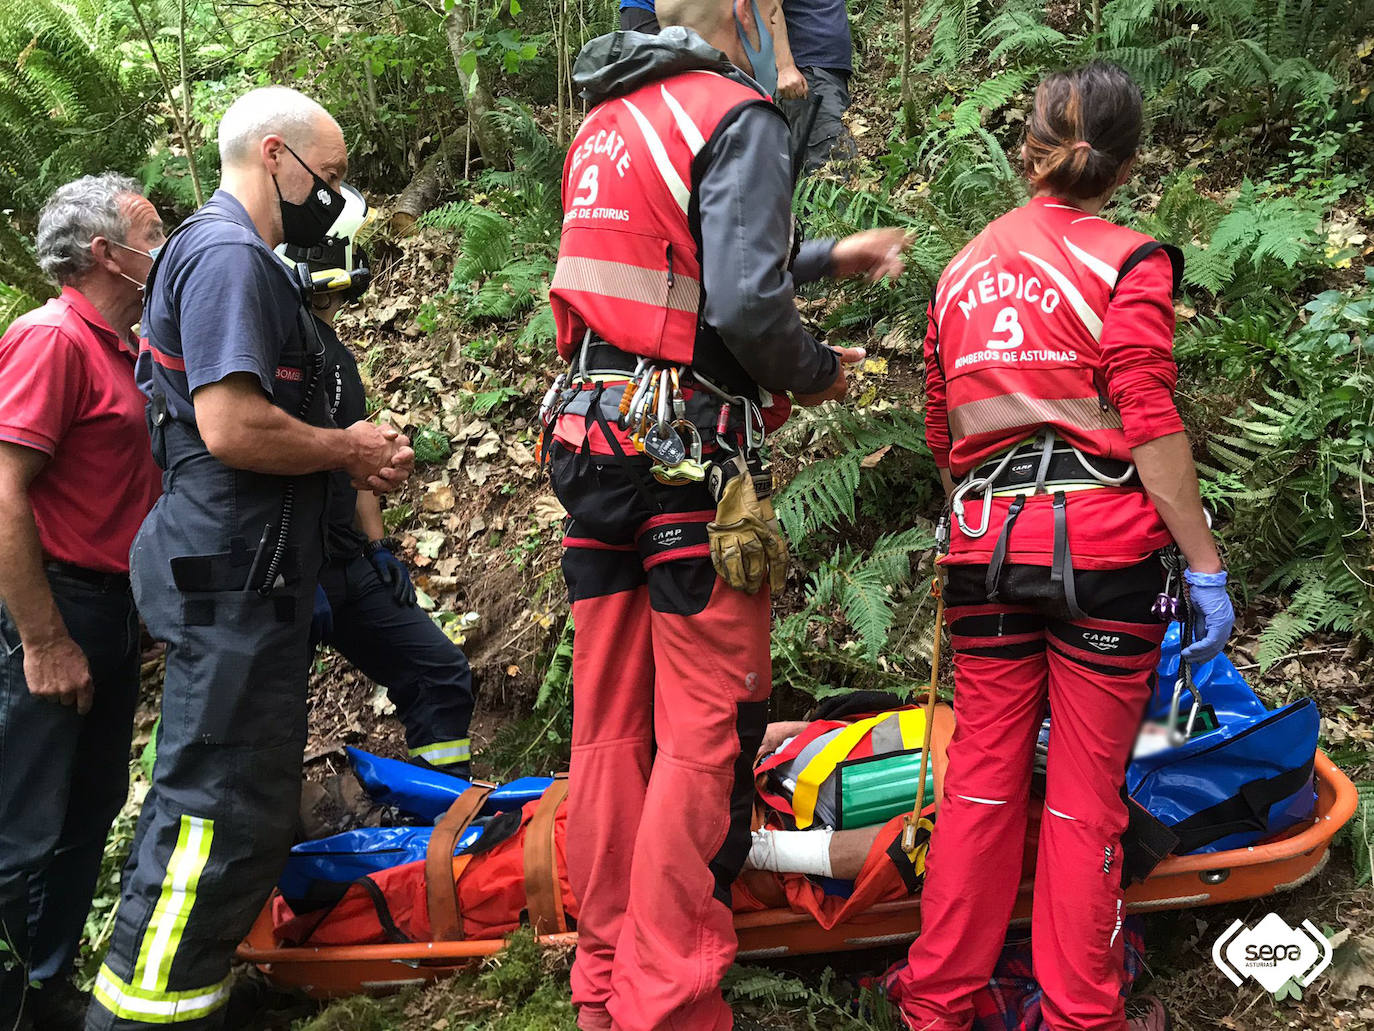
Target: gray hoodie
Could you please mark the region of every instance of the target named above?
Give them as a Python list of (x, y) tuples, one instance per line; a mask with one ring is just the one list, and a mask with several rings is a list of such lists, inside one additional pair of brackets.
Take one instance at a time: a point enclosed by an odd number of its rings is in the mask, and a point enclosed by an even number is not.
[[(818, 393), (831, 385), (837, 373), (837, 358), (804, 329), (794, 303), (794, 285), (815, 280), (828, 272), (834, 240), (806, 241), (790, 263), (793, 182), (788, 125), (778, 109), (762, 103), (747, 107), (713, 135), (696, 159), (693, 194), (702, 248), (703, 317), (748, 374), (759, 385), (772, 392)], [(657, 35), (620, 31), (593, 39), (579, 52), (572, 79), (590, 105), (630, 92), (651, 81), (694, 69), (712, 70), (758, 88), (721, 53), (690, 29), (670, 26)]]

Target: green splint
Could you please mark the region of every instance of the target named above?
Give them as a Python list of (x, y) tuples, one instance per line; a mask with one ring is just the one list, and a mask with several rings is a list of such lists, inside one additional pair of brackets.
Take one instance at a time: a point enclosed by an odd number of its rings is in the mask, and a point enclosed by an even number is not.
[[(837, 829), (850, 829), (883, 824), (893, 817), (911, 810), (914, 800), (914, 788), (920, 771), (921, 750), (913, 750), (842, 762), (836, 769)], [(934, 800), (934, 774), (933, 763), (927, 767), (922, 809)]]

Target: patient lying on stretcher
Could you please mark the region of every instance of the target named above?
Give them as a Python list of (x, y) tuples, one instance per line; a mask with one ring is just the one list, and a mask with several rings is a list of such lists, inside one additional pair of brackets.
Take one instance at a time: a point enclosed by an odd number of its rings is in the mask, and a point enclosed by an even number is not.
[[(738, 913), (785, 909), (807, 914), (827, 930), (873, 906), (918, 894), (955, 718), (946, 705), (934, 709), (930, 760), (915, 848), (903, 850), (902, 831), (915, 803), (925, 725), (925, 709), (906, 707), (867, 713), (852, 706), (831, 718), (769, 725), (755, 761), (756, 786), (751, 849), (733, 889), (732, 908)], [(500, 938), (527, 921), (545, 931), (575, 928), (578, 904), (568, 884), (565, 854), (567, 807), (562, 791), (549, 791), (547, 779), (527, 778), (501, 790), (540, 781), (507, 809), (474, 824), (451, 863), (406, 857), (364, 875), (285, 877), (271, 908), (279, 941), (294, 944), (334, 945), (427, 940), (440, 933), (429, 912), (435, 904), (434, 876), (448, 879), (447, 906), (458, 908), (463, 939)], [(332, 838), (296, 847), (292, 862), (325, 853)], [(1159, 726), (1142, 735), (1141, 751), (1158, 750)], [(429, 826), (391, 828), (392, 832), (430, 837)], [(1028, 841), (1038, 835), (1039, 811), (1034, 805), (1029, 816)], [(1033, 876), (1035, 847), (1025, 848), (1024, 879)], [(541, 897), (552, 924), (535, 914)]]
[[(925, 720), (920, 710), (906, 709), (858, 720), (828, 720), (770, 725), (756, 764), (759, 771), (750, 859), (734, 890), (733, 908), (739, 913), (783, 906), (812, 914), (824, 927), (880, 901), (904, 897), (919, 890), (928, 826), (911, 857), (899, 848), (902, 817), (871, 809), (855, 815), (853, 794), (844, 784), (845, 775), (892, 743), (901, 744), (900, 731), (920, 744)], [(298, 845), (271, 909), (278, 941), (290, 944), (333, 945), (430, 940), (438, 925), (431, 918), (433, 861), (411, 859), (347, 880), (300, 876), (312, 855), (326, 856), (332, 839)], [(538, 815), (552, 792), (487, 820), (476, 840), (454, 857), (451, 870), (464, 939), (504, 936), (532, 917), (531, 887), (556, 884), (557, 890), (536, 893), (561, 901), (561, 926), (575, 927), (578, 905), (568, 885), (565, 853), (567, 801), (556, 801), (556, 812)], [(936, 781), (943, 775), (943, 749), (952, 728), (952, 712), (938, 706), (933, 765)], [(893, 813), (912, 808), (915, 774), (890, 799)], [(396, 828), (402, 833), (429, 834), (426, 828)]]
[[(815, 817), (805, 830), (761, 827), (753, 831), (751, 849), (745, 864), (746, 869), (848, 880), (856, 879), (885, 826), (883, 822), (862, 826), (839, 827), (841, 813), (836, 810), (832, 788), (829, 804), (818, 800)], [(876, 765), (885, 765), (892, 775), (878, 785), (879, 804), (889, 807), (902, 804), (909, 808), (914, 805), (915, 775), (903, 779), (901, 772), (919, 763), (919, 750), (893, 756), (878, 754), (869, 758)], [(773, 766), (770, 760), (816, 729), (813, 720), (770, 723), (754, 763), (757, 769)], [(1140, 758), (1170, 747), (1167, 725), (1147, 720), (1142, 726), (1132, 757)], [(796, 785), (786, 774), (774, 774), (775, 790), (784, 790), (791, 797)], [(851, 773), (866, 760), (852, 761), (847, 754), (832, 775)], [(900, 710), (886, 714), (893, 717), (917, 716), (918, 710)], [(943, 739), (938, 739), (935, 747), (943, 771)], [(838, 731), (819, 736), (819, 741), (840, 736)], [(838, 784), (842, 801), (845, 784)]]

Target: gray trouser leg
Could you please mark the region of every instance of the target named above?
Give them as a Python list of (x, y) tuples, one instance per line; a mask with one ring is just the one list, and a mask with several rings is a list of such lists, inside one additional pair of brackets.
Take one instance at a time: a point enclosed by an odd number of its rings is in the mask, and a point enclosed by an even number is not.
[[(800, 69), (808, 84), (809, 97), (798, 100), (782, 100), (779, 105), (787, 116), (792, 130), (794, 155), (800, 155), (800, 174), (810, 173), (829, 161), (851, 160), (857, 156), (857, 146), (842, 118), (850, 103), (847, 74), (842, 71), (815, 67), (805, 67)], [(814, 118), (809, 111), (814, 107)]]

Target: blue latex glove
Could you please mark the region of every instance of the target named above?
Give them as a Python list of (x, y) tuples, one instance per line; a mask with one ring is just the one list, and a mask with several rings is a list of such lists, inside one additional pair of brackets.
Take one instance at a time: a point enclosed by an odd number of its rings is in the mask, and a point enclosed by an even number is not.
[(322, 585), (317, 585), (310, 630), (310, 645), (313, 649), (326, 637), (332, 635), (334, 624), (332, 609), (326, 592)]
[(1194, 642), (1182, 650), (1182, 658), (1190, 663), (1199, 664), (1209, 661), (1221, 652), (1231, 632), (1234, 623), (1235, 613), (1226, 588), (1227, 572), (1211, 573), (1198, 573), (1188, 568), (1183, 575), (1190, 588), (1189, 595), (1194, 621)]
[(389, 587), (397, 604), (407, 608), (417, 603), (417, 594), (406, 565), (396, 558), (392, 552), (385, 547), (377, 547), (370, 553), (369, 558), (383, 584)]

